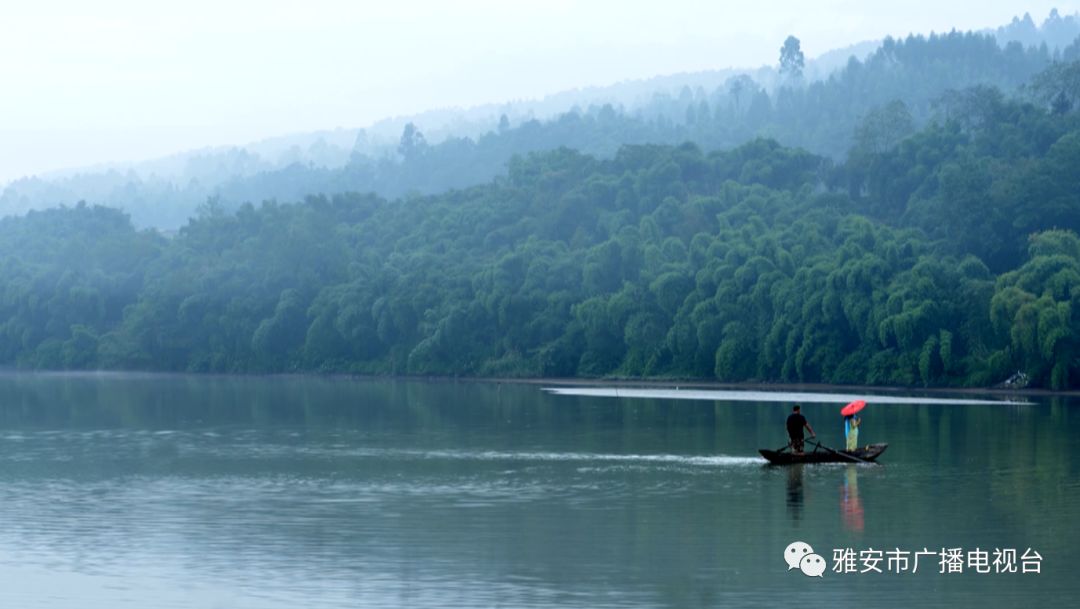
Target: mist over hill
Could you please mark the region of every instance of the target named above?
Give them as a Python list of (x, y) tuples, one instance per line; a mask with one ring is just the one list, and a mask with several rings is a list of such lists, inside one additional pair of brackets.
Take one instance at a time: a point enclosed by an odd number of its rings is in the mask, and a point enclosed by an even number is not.
[[(534, 121), (455, 149), (449, 141), (429, 148), (416, 131), (403, 138), (399, 167), (416, 168), (410, 180), (451, 177), (435, 171), (457, 156), (472, 164), (477, 153), (524, 137), (531, 142), (550, 136), (614, 150), (603, 156), (566, 148), (513, 156), (504, 174), (472, 187), (393, 199), (357, 192), (308, 196), (299, 202), (227, 205), (213, 198), (173, 236), (136, 228), (123, 210), (82, 204), (0, 219), (0, 364), (43, 369), (126, 369), (219, 372), (307, 371), (461, 376), (608, 376), (938, 386), (985, 386), (1009, 382), (1059, 389), (1080, 385), (1080, 58), (1054, 63), (1044, 50), (1000, 46), (986, 35), (955, 34), (886, 42), (866, 63), (852, 62), (838, 78), (776, 95), (800, 107), (834, 108), (833, 121), (845, 125), (826, 93), (846, 87), (887, 96), (935, 77), (957, 79), (956, 65), (1012, 83), (1012, 94), (982, 83), (943, 94), (922, 126), (920, 106), (895, 100), (872, 110), (856, 125), (854, 142), (843, 162), (761, 137), (715, 153), (693, 143), (628, 145), (604, 136), (647, 124), (607, 107), (545, 123)], [(314, 175), (324, 185), (343, 173), (299, 166), (298, 183)], [(288, 172), (270, 172), (257, 182), (286, 193)], [(942, 65), (941, 49), (966, 61)], [(1041, 66), (1027, 81), (1009, 80)]]
[[(708, 150), (732, 147), (761, 135), (840, 160), (853, 145), (857, 123), (894, 100), (902, 101), (915, 129), (933, 116), (932, 104), (949, 90), (982, 84), (1010, 92), (1051, 62), (1074, 53), (1080, 22), (1076, 16), (1061, 17), (1055, 11), (1039, 26), (1027, 15), (982, 36), (958, 33), (863, 43), (829, 52), (805, 64), (798, 79), (784, 78), (775, 67), (679, 74), (555, 94), (541, 100), (509, 102), (468, 109), (443, 109), (412, 116), (385, 119), (365, 129), (338, 129), (277, 137), (234, 148), (199, 150), (127, 166), (58, 172), (48, 176), (14, 181), (0, 193), (0, 214), (7, 215), (84, 201), (127, 210), (137, 225), (176, 230), (210, 198), (230, 209), (246, 201), (301, 199), (308, 194), (368, 191), (389, 197), (434, 193), (481, 183), (503, 172), (514, 155), (566, 146), (606, 158), (624, 144), (696, 142)], [(410, 139), (402, 138), (408, 125), (415, 125)]]

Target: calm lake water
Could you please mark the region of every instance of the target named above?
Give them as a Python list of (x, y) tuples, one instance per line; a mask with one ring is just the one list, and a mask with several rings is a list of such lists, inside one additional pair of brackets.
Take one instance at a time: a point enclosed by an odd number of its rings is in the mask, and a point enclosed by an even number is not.
[[(551, 395), (534, 386), (501, 384), (175, 376), (80, 376), (0, 374), (0, 607), (70, 608), (643, 607), (796, 606), (1075, 607), (1080, 589), (1080, 457), (1076, 435), (1080, 404), (1063, 399), (1034, 399), (1034, 404), (871, 404), (865, 412), (861, 442), (890, 442), (880, 466), (767, 467), (756, 450), (784, 445), (783, 422), (792, 402)], [(1041, 573), (939, 572), (939, 550), (1013, 549), (1037, 551)], [(921, 557), (919, 572), (839, 573), (832, 570), (834, 549), (933, 551)], [(829, 565), (820, 579), (787, 568), (783, 550), (793, 541), (806, 541)], [(843, 444), (838, 403), (806, 403), (804, 411), (824, 441)]]

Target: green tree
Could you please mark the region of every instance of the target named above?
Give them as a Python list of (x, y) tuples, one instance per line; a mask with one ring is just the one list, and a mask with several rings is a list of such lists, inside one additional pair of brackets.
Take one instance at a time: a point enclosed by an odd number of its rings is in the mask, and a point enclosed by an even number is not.
[(801, 49), (801, 44), (799, 39), (793, 36), (789, 35), (785, 40), (780, 50), (779, 67), (780, 74), (790, 79), (797, 79), (801, 78), (805, 63), (805, 57)]
[(1048, 231), (1031, 237), (1030, 258), (1020, 269), (1003, 274), (999, 279), (991, 306), (991, 316), (997, 331), (1008, 338), (1008, 346), (1000, 355), (1028, 375), (1039, 385), (1057, 389), (1072, 387), (1080, 375), (1080, 238), (1068, 231)]

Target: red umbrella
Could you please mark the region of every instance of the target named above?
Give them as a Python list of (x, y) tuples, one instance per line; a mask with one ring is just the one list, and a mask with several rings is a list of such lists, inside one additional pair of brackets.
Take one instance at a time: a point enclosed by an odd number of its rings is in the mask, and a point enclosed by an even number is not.
[(862, 400), (858, 400), (850, 403), (844, 407), (841, 411), (841, 416), (850, 416), (862, 410), (866, 406), (866, 402)]

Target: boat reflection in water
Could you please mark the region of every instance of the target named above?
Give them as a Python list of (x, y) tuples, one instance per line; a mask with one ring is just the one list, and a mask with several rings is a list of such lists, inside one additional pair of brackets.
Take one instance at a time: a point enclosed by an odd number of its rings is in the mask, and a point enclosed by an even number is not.
[(787, 468), (787, 488), (786, 503), (790, 514), (794, 521), (801, 521), (804, 499), (804, 465), (800, 464), (796, 464)]
[(861, 533), (864, 529), (864, 511), (858, 494), (858, 466), (852, 464), (847, 466), (842, 484), (840, 488), (841, 494), (840, 510), (844, 527), (850, 531)]

